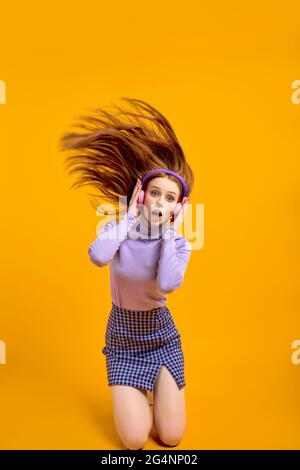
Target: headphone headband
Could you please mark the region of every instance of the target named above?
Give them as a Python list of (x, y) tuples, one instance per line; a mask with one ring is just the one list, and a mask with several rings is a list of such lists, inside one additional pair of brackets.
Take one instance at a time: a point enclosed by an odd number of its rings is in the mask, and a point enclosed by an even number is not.
[(180, 182), (182, 186), (183, 190), (183, 197), (186, 197), (188, 193), (187, 187), (183, 178), (177, 173), (173, 171), (166, 168), (163, 168), (159, 169), (155, 169), (149, 172), (146, 175), (145, 174), (141, 180), (142, 186), (148, 178), (153, 174), (157, 173), (162, 172), (169, 174), (176, 177)]

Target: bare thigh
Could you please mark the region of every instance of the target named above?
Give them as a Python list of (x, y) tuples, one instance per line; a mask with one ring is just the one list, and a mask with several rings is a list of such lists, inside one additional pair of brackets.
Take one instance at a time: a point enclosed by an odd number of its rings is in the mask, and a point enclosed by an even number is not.
[(123, 385), (115, 385), (110, 387), (112, 394), (113, 410), (114, 422), (119, 436), (124, 445), (130, 449), (139, 449), (143, 447), (147, 440), (153, 424), (152, 411), (145, 391), (131, 386)]
[(153, 395), (154, 407), (154, 421), (155, 427), (162, 441), (168, 445), (174, 446), (178, 444), (182, 438), (185, 430), (186, 422), (185, 393), (185, 387), (179, 390), (174, 378), (166, 367), (162, 366), (157, 377), (154, 387)]

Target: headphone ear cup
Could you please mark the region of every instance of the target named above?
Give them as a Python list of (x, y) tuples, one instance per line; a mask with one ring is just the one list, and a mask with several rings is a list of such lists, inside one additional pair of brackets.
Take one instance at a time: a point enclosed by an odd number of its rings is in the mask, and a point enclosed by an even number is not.
[(141, 188), (137, 202), (139, 204), (143, 204), (144, 200), (144, 192)]

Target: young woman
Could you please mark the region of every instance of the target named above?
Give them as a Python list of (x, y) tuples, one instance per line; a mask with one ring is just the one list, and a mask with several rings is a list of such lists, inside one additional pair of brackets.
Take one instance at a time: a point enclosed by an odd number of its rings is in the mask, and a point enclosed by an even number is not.
[(194, 176), (170, 124), (160, 112), (142, 100), (123, 98), (134, 108), (134, 112), (127, 111), (114, 105), (118, 114), (98, 108), (93, 116), (82, 116), (85, 122), (77, 126), (86, 129), (85, 133), (66, 133), (61, 139), (61, 149), (74, 151), (67, 159), (72, 173), (79, 172), (81, 177), (74, 186), (91, 185), (97, 189), (101, 198), (115, 205), (126, 198), (125, 211), (117, 210), (113, 214), (123, 213), (123, 217), (106, 223), (88, 249), (89, 258), (98, 267), (110, 264), (110, 287), (112, 303), (105, 334), (105, 346), (101, 349), (106, 358), (107, 380), (112, 393), (114, 422), (120, 439), (128, 449), (142, 449), (146, 443), (153, 424), (153, 417), (147, 394), (153, 393), (154, 423), (161, 440), (167, 445), (174, 446), (180, 442), (184, 433), (186, 421), (184, 388), (186, 384), (184, 373), (184, 359), (180, 335), (167, 304), (167, 294), (181, 286), (191, 253), (191, 245), (182, 235), (178, 235), (176, 230), (183, 220), (194, 182)]

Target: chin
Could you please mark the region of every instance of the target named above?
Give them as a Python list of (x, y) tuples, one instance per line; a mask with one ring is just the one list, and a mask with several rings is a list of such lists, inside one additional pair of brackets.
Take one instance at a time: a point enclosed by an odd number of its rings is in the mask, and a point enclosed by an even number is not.
[(154, 226), (160, 225), (162, 222), (159, 220), (152, 220), (150, 219), (149, 223)]
[(163, 218), (159, 219), (150, 219), (150, 224), (156, 226), (162, 225), (168, 220), (164, 220)]

